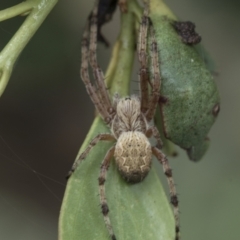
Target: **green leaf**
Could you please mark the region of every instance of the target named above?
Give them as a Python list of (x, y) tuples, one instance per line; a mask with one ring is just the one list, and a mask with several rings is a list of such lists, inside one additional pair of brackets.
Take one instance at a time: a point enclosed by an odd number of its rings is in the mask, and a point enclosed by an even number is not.
[(14, 6), (0, 11), (0, 22), (16, 16), (23, 15), (28, 15), (24, 22), (18, 30), (7, 44), (0, 53), (0, 96), (2, 95), (6, 87), (11, 76), (12, 71), (15, 63), (21, 53), (27, 44), (41, 25), (45, 19), (57, 2), (58, 0), (27, 0)]
[(162, 83), (161, 88), (161, 98), (165, 100), (160, 104), (161, 113), (164, 129), (165, 137), (177, 145), (186, 150), (190, 159), (196, 161), (201, 159), (209, 147), (209, 142), (207, 139), (207, 135), (216, 119), (219, 111), (219, 107), (220, 99), (218, 89), (211, 73), (206, 65), (206, 59), (203, 59), (195, 47), (184, 44), (172, 25), (172, 20), (176, 19), (164, 6), (163, 2), (158, 0), (152, 0), (150, 6), (150, 16), (154, 27), (157, 43), (159, 50), (159, 57)]

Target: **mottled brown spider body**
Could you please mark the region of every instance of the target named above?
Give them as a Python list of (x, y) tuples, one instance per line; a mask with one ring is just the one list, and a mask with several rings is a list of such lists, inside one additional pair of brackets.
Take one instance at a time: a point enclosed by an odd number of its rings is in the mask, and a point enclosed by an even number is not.
[(118, 169), (124, 179), (128, 182), (133, 183), (137, 183), (143, 180), (147, 175), (150, 169), (151, 165), (152, 156), (152, 152), (150, 143), (145, 135), (149, 127), (147, 121), (145, 117), (141, 111), (141, 103), (139, 98), (135, 96), (131, 96), (133, 97), (121, 98), (117, 103), (116, 110), (116, 114), (112, 122), (112, 126), (111, 130), (117, 141), (115, 149), (114, 155)]
[(130, 183), (137, 183), (143, 180), (147, 175), (150, 169), (152, 160), (152, 152), (150, 143), (147, 138), (142, 132), (135, 131), (126, 132), (122, 133), (117, 142), (115, 147), (115, 151), (114, 155), (117, 166), (120, 173), (125, 180)]
[[(97, 62), (96, 52), (97, 44), (97, 20), (98, 2), (97, 2), (91, 15), (90, 26), (86, 25), (82, 41), (82, 54), (81, 77), (88, 93), (99, 114), (105, 123), (110, 129), (112, 133), (102, 133), (97, 135), (75, 161), (68, 175), (68, 178), (86, 157), (92, 148), (100, 141), (115, 141), (116, 143), (109, 149), (104, 158), (101, 165), (98, 181), (99, 185), (99, 193), (102, 212), (107, 229), (112, 240), (116, 240), (117, 238), (114, 233), (112, 225), (108, 214), (109, 210), (106, 197), (105, 184), (107, 173), (111, 161), (114, 156), (119, 171), (122, 177), (129, 183), (137, 183), (142, 181), (147, 175), (151, 167), (152, 156), (154, 155), (162, 165), (164, 173), (167, 179), (170, 191), (171, 201), (174, 209), (176, 240), (180, 240), (179, 233), (179, 214), (177, 194), (172, 175), (166, 156), (161, 152), (162, 143), (158, 129), (153, 125), (152, 121), (157, 107), (160, 94), (161, 78), (159, 67), (158, 50), (153, 28), (154, 27), (150, 26), (151, 51), (152, 79), (149, 76), (147, 49), (147, 39), (149, 23), (148, 14), (148, 6), (145, 6), (139, 31), (138, 48), (138, 57), (140, 64), (140, 70), (139, 75), (141, 96), (124, 97), (120, 98), (117, 92), (111, 102), (104, 80), (104, 75)], [(96, 85), (91, 83), (88, 71), (88, 63), (90, 63), (96, 81)], [(156, 140), (158, 145), (152, 147), (148, 139), (153, 136)], [(151, 94), (148, 93), (149, 85), (151, 88)]]

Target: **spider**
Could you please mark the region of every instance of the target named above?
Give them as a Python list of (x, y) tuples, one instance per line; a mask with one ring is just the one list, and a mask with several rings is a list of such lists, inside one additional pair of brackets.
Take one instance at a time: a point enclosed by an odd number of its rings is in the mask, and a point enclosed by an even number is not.
[[(102, 133), (93, 138), (87, 147), (75, 162), (68, 174), (67, 179), (71, 176), (75, 170), (86, 157), (92, 148), (100, 141), (115, 141), (116, 143), (109, 149), (104, 158), (101, 165), (99, 179), (98, 177), (101, 208), (106, 227), (112, 240), (117, 240), (108, 214), (109, 210), (106, 198), (105, 189), (106, 176), (111, 160), (114, 156), (118, 170), (122, 177), (129, 183), (138, 183), (144, 180), (151, 168), (152, 155), (154, 155), (162, 165), (167, 179), (170, 191), (171, 201), (174, 210), (175, 224), (175, 240), (179, 240), (179, 217), (178, 200), (171, 169), (169, 166), (167, 158), (161, 151), (162, 143), (158, 130), (152, 123), (158, 103), (160, 95), (161, 75), (160, 75), (157, 44), (155, 38), (153, 27), (148, 16), (148, 6), (146, 3), (140, 26), (138, 44), (138, 56), (140, 64), (140, 88), (141, 96), (133, 96), (121, 97), (116, 93), (111, 102), (104, 80), (104, 76), (100, 67), (98, 66), (96, 53), (97, 47), (97, 18), (98, 4), (96, 3), (94, 7), (89, 25), (87, 24), (83, 35), (82, 44), (82, 52), (81, 77), (85, 85), (87, 91), (98, 112), (105, 123), (110, 129), (112, 133)], [(151, 40), (151, 57), (153, 72), (151, 81), (148, 72), (147, 45), (147, 40), (148, 32), (150, 32)], [(91, 83), (88, 72), (88, 63), (89, 61), (96, 81), (96, 86)], [(149, 139), (152, 135), (157, 141), (157, 146), (151, 146)], [(151, 87), (151, 93), (149, 96), (148, 83)]]

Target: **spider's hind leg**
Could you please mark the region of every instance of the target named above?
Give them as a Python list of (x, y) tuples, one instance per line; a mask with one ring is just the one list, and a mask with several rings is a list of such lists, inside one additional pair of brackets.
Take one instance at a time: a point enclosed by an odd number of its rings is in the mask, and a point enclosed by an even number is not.
[(152, 147), (152, 151), (154, 155), (162, 165), (164, 173), (167, 178), (168, 184), (169, 186), (171, 203), (173, 206), (174, 215), (175, 221), (175, 240), (180, 240), (180, 236), (179, 217), (179, 212), (178, 199), (176, 190), (172, 174), (172, 171), (169, 165), (168, 161), (166, 157), (158, 148), (154, 147)]
[(110, 162), (114, 154), (115, 149), (115, 145), (108, 150), (108, 151), (101, 165), (101, 167), (100, 174), (98, 179), (99, 185), (99, 190), (100, 200), (102, 212), (104, 218), (105, 224), (108, 230), (111, 240), (116, 240), (116, 237), (114, 233), (113, 234), (113, 230), (108, 213), (109, 213), (109, 210), (106, 197), (105, 188), (105, 184), (107, 172), (108, 168), (109, 168)]

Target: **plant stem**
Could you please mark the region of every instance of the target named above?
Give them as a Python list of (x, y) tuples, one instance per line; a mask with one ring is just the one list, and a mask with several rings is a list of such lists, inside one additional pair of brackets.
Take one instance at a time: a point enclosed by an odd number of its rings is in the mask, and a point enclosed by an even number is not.
[(59, 0), (28, 0), (28, 1), (21, 3), (17, 5), (4, 10), (0, 11), (0, 22), (5, 20), (19, 15), (29, 13), (25, 21), (0, 53), (0, 97), (4, 91), (6, 87), (12, 72), (13, 67), (18, 57), (37, 30), (50, 12), (57, 2)]

